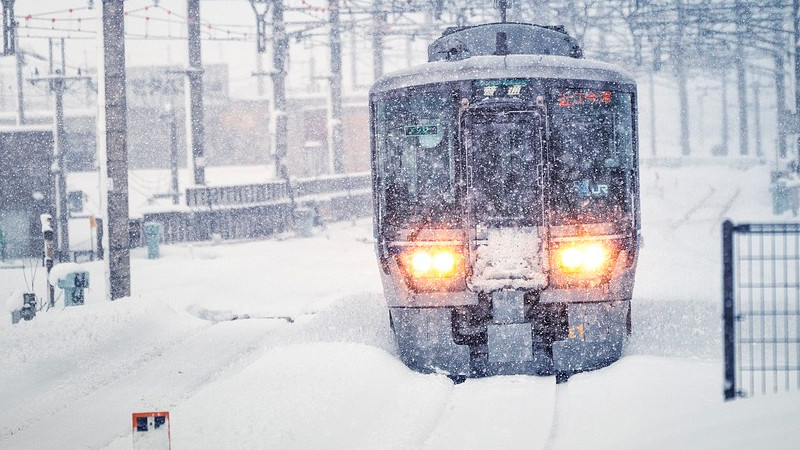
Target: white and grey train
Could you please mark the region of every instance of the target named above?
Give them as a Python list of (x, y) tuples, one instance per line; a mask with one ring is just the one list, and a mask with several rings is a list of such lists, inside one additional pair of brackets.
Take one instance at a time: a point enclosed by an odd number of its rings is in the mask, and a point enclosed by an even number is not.
[(605, 366), (618, 359), (630, 327), (630, 306), (640, 238), (636, 87), (633, 77), (614, 65), (583, 59), (580, 45), (561, 28), (507, 22), (449, 29), (428, 47), (428, 63), (382, 76), (370, 90), (371, 145), (376, 249), (392, 327), (403, 363), (416, 371), (444, 373), (455, 379), (502, 374), (555, 374), (560, 382), (577, 372)]

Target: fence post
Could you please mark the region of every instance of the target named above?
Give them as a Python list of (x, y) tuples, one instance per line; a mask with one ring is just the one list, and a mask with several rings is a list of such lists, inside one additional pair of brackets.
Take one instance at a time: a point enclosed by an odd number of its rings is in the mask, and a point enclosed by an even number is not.
[(730, 400), (736, 397), (735, 363), (734, 359), (735, 355), (734, 344), (735, 335), (734, 300), (733, 247), (733, 239), (734, 225), (730, 220), (726, 220), (722, 227), (723, 241), (722, 245), (723, 253), (723, 296), (724, 346), (725, 372), (724, 395), (725, 400)]

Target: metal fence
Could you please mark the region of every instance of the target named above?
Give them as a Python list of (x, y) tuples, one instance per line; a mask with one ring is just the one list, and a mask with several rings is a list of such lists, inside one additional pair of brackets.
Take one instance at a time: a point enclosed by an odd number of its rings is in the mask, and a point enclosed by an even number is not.
[(723, 301), (725, 372), (724, 396), (726, 400), (800, 389), (800, 223), (750, 224), (734, 224), (727, 220), (723, 225)]
[[(298, 217), (298, 212), (304, 210), (313, 212), (315, 220), (329, 222), (368, 216), (372, 213), (371, 178), (370, 173), (356, 173), (295, 180), (290, 185), (283, 181), (233, 186), (197, 187), (186, 189), (187, 210), (166, 210), (159, 212), (147, 212), (140, 222), (158, 222), (162, 224), (162, 242), (169, 243), (211, 240), (216, 238), (226, 240), (260, 238), (291, 229)], [(142, 235), (131, 235), (132, 246), (143, 245)]]

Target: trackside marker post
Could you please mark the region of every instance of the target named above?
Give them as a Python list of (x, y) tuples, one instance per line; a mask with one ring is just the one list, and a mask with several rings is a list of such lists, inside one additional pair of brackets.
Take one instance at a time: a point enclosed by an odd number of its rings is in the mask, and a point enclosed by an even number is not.
[(134, 450), (170, 450), (171, 446), (170, 439), (169, 412), (141, 412), (132, 414), (132, 438)]

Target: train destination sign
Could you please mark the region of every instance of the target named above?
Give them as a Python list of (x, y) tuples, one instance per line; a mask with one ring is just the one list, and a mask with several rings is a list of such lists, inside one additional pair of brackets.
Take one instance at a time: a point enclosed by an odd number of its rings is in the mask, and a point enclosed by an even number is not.
[(520, 95), (523, 87), (529, 84), (528, 80), (522, 79), (491, 79), (487, 80), (473, 80), (473, 86), (476, 90), (476, 93), (485, 97), (502, 96), (503, 92), (508, 96), (513, 97)]
[(580, 105), (598, 105), (609, 104), (612, 102), (611, 91), (578, 91), (568, 90), (559, 93), (557, 100), (557, 106), (562, 107), (568, 107)]

